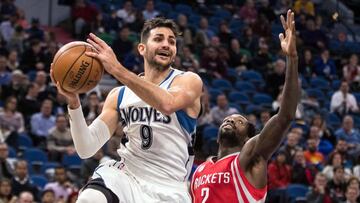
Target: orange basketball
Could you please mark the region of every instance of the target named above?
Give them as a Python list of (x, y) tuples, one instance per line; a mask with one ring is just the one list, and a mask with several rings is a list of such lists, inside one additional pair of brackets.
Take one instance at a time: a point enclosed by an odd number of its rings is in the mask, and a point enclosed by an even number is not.
[(85, 55), (85, 51), (94, 51), (94, 48), (88, 43), (80, 41), (75, 41), (67, 44), (60, 48), (56, 54), (53, 60), (53, 76), (56, 83), (58, 81), (63, 89), (69, 92), (79, 93), (83, 93), (87, 92), (95, 87), (101, 79), (104, 69), (100, 61), (95, 58)]

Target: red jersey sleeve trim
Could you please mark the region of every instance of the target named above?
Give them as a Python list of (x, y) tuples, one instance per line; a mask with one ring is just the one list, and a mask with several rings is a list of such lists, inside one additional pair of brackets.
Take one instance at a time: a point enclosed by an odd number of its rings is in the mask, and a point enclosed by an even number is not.
[(254, 199), (257, 201), (263, 199), (267, 192), (267, 186), (264, 187), (259, 189), (254, 187), (247, 179), (244, 172), (243, 171), (240, 166), (239, 158), (240, 154), (236, 156), (233, 161), (235, 166), (235, 170), (239, 172), (240, 175), (241, 176), (236, 178), (242, 179), (244, 183), (246, 188)]

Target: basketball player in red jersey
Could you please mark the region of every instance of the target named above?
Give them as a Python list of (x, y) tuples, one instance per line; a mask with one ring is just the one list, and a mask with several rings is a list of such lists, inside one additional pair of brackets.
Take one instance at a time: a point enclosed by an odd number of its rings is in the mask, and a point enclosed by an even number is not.
[(296, 38), (294, 18), (294, 13), (290, 10), (288, 10), (286, 22), (283, 16), (280, 17), (285, 33), (279, 35), (282, 50), (286, 56), (287, 64), (286, 77), (283, 92), (283, 100), (281, 104), (279, 112), (270, 119), (259, 134), (255, 136), (255, 127), (244, 117), (237, 114), (229, 116), (225, 119), (220, 127), (218, 139), (219, 147), (218, 158), (212, 157), (198, 167), (193, 176), (191, 184), (191, 192), (194, 203), (211, 203), (240, 202), (242, 203), (265, 202), (267, 191), (267, 163), (283, 139), (284, 135), (295, 115), (297, 103), (299, 97), (298, 76), (298, 59), (296, 47)]

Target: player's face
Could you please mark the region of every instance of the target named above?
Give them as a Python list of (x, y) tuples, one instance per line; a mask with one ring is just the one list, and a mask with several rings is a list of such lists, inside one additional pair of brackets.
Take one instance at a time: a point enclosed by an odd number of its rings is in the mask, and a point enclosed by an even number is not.
[(228, 141), (228, 144), (232, 143), (234, 145), (232, 146), (237, 146), (245, 141), (247, 137), (247, 134), (246, 134), (248, 122), (246, 118), (238, 114), (234, 114), (225, 118), (219, 129), (219, 141), (225, 140)]
[(170, 67), (171, 63), (173, 62), (177, 52), (176, 47), (176, 39), (174, 34), (172, 30), (168, 28), (161, 27), (150, 30), (150, 34), (148, 39), (142, 50), (140, 49), (140, 54), (144, 56), (144, 58), (149, 64), (151, 66), (161, 71), (166, 69)]

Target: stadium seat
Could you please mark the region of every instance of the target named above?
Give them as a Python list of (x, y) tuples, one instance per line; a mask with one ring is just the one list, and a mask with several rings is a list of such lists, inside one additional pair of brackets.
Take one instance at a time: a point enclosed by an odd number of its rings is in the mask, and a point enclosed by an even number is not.
[(210, 101), (212, 102), (216, 102), (217, 96), (224, 93), (219, 89), (215, 88), (210, 88), (209, 87), (208, 92), (210, 96)]
[(330, 88), (329, 82), (327, 80), (320, 78), (311, 78), (310, 80), (310, 84), (312, 88), (317, 88), (323, 90), (329, 90)]
[(24, 159), (28, 161), (29, 163), (33, 164), (37, 164), (41, 165), (47, 162), (48, 160), (47, 154), (42, 150), (37, 148), (29, 148), (24, 151)]
[(339, 80), (333, 80), (331, 83), (331, 88), (335, 91), (339, 90), (340, 84), (341, 86), (341, 81)]
[(319, 147), (319, 151), (326, 156), (327, 155), (333, 150), (333, 145), (327, 140), (322, 139), (320, 142)]
[(173, 10), (171, 4), (164, 2), (159, 2), (155, 3), (155, 9), (159, 11), (160, 13), (164, 14), (168, 13)]
[(258, 87), (261, 89), (265, 84), (265, 82), (262, 76), (259, 72), (252, 70), (246, 70), (248, 71), (243, 71), (240, 76), (243, 80), (249, 81), (256, 85)]
[(29, 135), (25, 133), (20, 133), (18, 136), (17, 141), (19, 148), (20, 148), (24, 149), (33, 147), (33, 143)]
[(245, 110), (245, 114), (255, 114), (260, 112), (262, 108), (260, 108), (262, 107), (257, 105), (251, 104), (249, 105), (247, 105)]
[(44, 174), (45, 174), (48, 169), (52, 169), (57, 167), (61, 165), (57, 162), (48, 162), (44, 163), (41, 167), (41, 173)]
[(239, 114), (241, 112), (243, 112), (243, 111), (239, 103), (230, 102), (229, 105), (229, 107), (232, 107), (238, 110)]
[(228, 96), (229, 101), (231, 102), (245, 104), (249, 104), (250, 102), (249, 98), (248, 98), (247, 94), (243, 93), (244, 92), (235, 91), (231, 91)]
[(235, 84), (235, 89), (239, 90), (241, 92), (254, 92), (256, 91), (256, 87), (251, 82), (245, 81), (237, 81)]
[(340, 127), (341, 123), (341, 119), (336, 115), (338, 114), (333, 113), (329, 113), (326, 118), (326, 120), (327, 124), (331, 126), (332, 128), (336, 130), (336, 129)]
[(205, 127), (203, 131), (203, 139), (206, 143), (206, 140), (210, 140), (210, 139), (215, 137), (216, 138), (218, 134), (218, 128), (212, 125)]
[(253, 100), (254, 104), (264, 106), (268, 106), (266, 107), (270, 106), (271, 107), (273, 100), (271, 96), (267, 94), (263, 93), (257, 93), (253, 96)]
[(177, 4), (175, 7), (175, 12), (176, 10), (179, 14), (180, 13), (184, 14), (188, 16), (192, 14), (193, 13), (192, 8), (191, 6), (184, 4)]
[(81, 165), (82, 160), (77, 154), (73, 155), (69, 155), (65, 154), (63, 157), (62, 164), (66, 167), (70, 166), (71, 165)]
[(289, 197), (291, 202), (294, 202), (302, 200), (306, 200), (306, 195), (309, 190), (308, 186), (300, 184), (291, 184), (287, 186), (287, 193)]
[(307, 89), (306, 92), (308, 96), (313, 97), (317, 99), (317, 101), (322, 102), (326, 99), (325, 94), (320, 90), (322, 89), (311, 88), (309, 89)]
[(228, 11), (224, 9), (217, 9), (219, 10), (215, 11), (214, 16), (217, 17), (222, 18), (224, 20), (230, 20), (231, 16), (231, 13)]
[(17, 154), (16, 149), (12, 148), (14, 147), (8, 146), (8, 157), (11, 158), (16, 158), (17, 156)]
[(358, 104), (360, 104), (360, 93), (356, 92), (358, 93), (353, 93), (354, 97), (355, 97)]
[(33, 183), (34, 184), (40, 188), (42, 190), (44, 187), (48, 182), (47, 178), (45, 176), (41, 175), (34, 175), (30, 176), (30, 179)]
[(203, 152), (204, 151), (206, 155), (217, 155), (218, 149), (217, 137), (214, 137), (204, 142), (203, 148)]
[(230, 91), (232, 89), (232, 85), (230, 81), (223, 79), (216, 79), (212, 81), (212, 87), (219, 89), (223, 91)]

